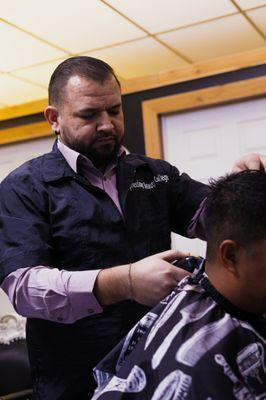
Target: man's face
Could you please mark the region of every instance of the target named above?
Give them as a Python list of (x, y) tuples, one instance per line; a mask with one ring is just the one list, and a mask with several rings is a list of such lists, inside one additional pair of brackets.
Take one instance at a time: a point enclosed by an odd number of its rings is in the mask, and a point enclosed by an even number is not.
[(92, 80), (77, 76), (72, 76), (68, 82), (64, 89), (62, 103), (57, 107), (58, 113), (57, 124), (57, 128), (60, 132), (60, 140), (66, 145), (91, 159), (95, 166), (99, 168), (104, 168), (117, 154), (120, 145), (124, 137), (124, 123), (120, 89), (114, 77), (111, 75), (102, 83), (98, 83)]
[(247, 250), (243, 249), (240, 256), (239, 275), (239, 287), (242, 298), (242, 300), (246, 310), (257, 313), (266, 313), (266, 239), (263, 239)]

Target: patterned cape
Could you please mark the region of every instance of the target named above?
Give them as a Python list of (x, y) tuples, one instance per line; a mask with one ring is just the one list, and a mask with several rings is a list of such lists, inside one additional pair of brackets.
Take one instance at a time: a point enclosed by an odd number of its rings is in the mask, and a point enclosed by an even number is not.
[(255, 400), (266, 399), (266, 316), (256, 316), (244, 312), (236, 308), (213, 287), (205, 273), (194, 277), (186, 277), (174, 291), (142, 318), (121, 343), (119, 343), (93, 370), (98, 387), (92, 399), (97, 400), (137, 399), (148, 400), (228, 400), (232, 399), (245, 400)]

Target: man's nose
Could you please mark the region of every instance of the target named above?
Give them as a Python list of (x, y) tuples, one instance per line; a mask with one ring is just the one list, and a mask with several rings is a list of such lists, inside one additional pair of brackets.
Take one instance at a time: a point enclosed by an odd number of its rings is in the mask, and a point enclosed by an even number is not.
[(98, 131), (112, 131), (114, 128), (114, 123), (113, 125), (112, 119), (108, 113), (108, 112), (105, 111), (101, 113), (98, 123), (97, 128)]

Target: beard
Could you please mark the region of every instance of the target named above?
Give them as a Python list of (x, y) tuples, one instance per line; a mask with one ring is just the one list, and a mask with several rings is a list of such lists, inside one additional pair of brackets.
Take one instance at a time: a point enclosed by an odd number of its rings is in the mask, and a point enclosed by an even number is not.
[(105, 169), (106, 166), (116, 159), (117, 156), (121, 145), (123, 140), (123, 138), (119, 140), (120, 139), (116, 136), (112, 135), (113, 136), (113, 140), (112, 141), (107, 143), (103, 143), (99, 146), (94, 146), (95, 142), (97, 142), (97, 139), (80, 154), (82, 154), (88, 158), (92, 162), (95, 167), (101, 169)]
[(124, 134), (121, 136), (114, 132), (96, 133), (91, 142), (87, 142), (84, 140), (76, 140), (70, 133), (66, 128), (60, 135), (60, 140), (70, 148), (74, 150), (88, 158), (93, 164), (97, 168), (102, 170), (117, 157), (119, 150), (124, 138)]

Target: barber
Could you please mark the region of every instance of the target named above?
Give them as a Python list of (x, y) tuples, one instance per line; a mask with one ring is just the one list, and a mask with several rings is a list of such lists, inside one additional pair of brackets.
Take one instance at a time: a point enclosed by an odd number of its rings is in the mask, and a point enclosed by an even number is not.
[[(91, 370), (105, 354), (111, 350), (145, 312), (170, 292), (184, 275), (184, 271), (171, 265), (171, 261), (183, 257), (187, 254), (170, 249), (172, 231), (188, 237), (200, 236), (202, 204), (209, 190), (207, 186), (190, 178), (165, 161), (134, 154), (126, 155), (123, 145), (124, 129), (120, 84), (111, 67), (102, 61), (88, 57), (74, 57), (63, 62), (55, 70), (49, 83), (49, 105), (45, 111), (45, 116), (58, 138), (51, 152), (27, 162), (10, 174), (1, 184), (0, 199), (0, 270), (1, 286), (8, 295), (18, 313), (27, 317), (27, 342), (33, 378), (33, 399), (43, 400), (70, 399), (89, 399), (95, 386)], [(256, 154), (241, 159), (234, 168), (264, 168), (265, 160)]]

